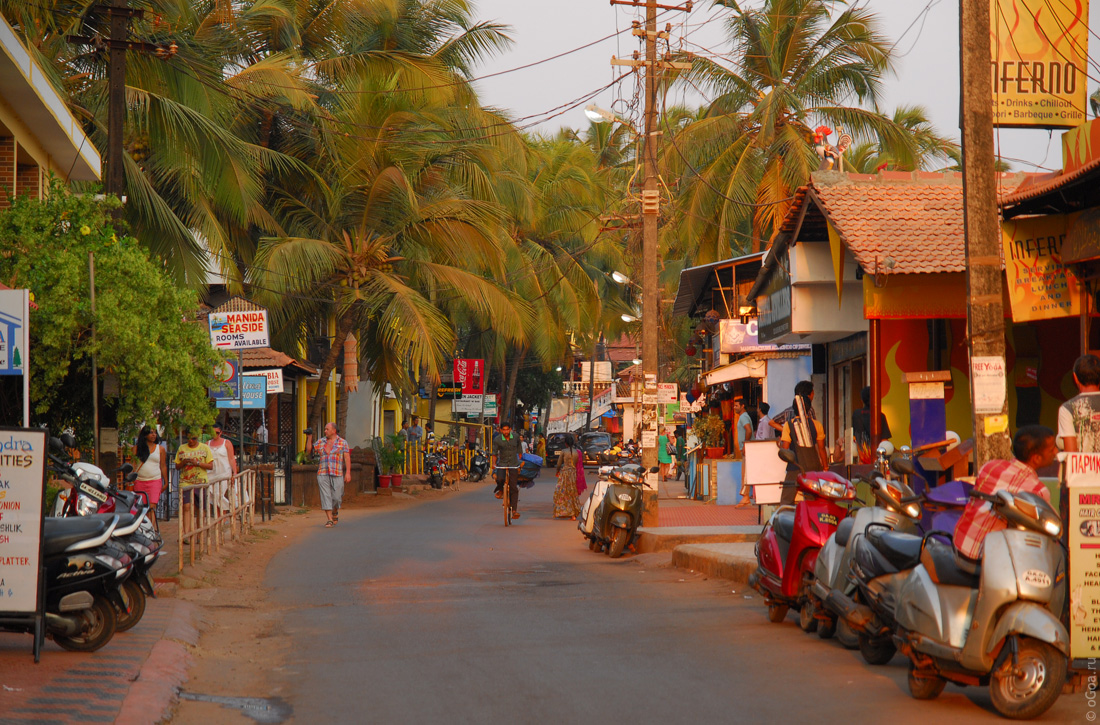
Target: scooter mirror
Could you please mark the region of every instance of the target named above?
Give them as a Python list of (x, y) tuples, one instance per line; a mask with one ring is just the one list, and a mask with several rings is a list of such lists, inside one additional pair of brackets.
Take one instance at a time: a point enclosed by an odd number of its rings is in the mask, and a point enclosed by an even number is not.
[(125, 475), (130, 473), (134, 470), (132, 465), (128, 462), (122, 465), (119, 470)]
[(135, 472), (131, 472), (125, 475), (124, 480), (128, 483), (135, 481), (139, 475)]
[(649, 473), (659, 473), (660, 471), (660, 467), (658, 466), (654, 466), (650, 469)]
[(898, 458), (891, 461), (890, 468), (900, 475), (912, 476), (916, 474), (916, 470), (915, 465), (911, 459), (907, 458)]
[(62, 442), (66, 448), (76, 448), (77, 444), (75, 438), (71, 434), (65, 433), (60, 436), (61, 443)]
[(50, 437), (49, 442), (49, 446), (52, 451), (59, 453), (63, 453), (65, 449), (63, 442), (59, 438), (55, 437)]
[(779, 449), (778, 454), (780, 459), (788, 463), (797, 463), (797, 458), (795, 454), (792, 450), (788, 449)]

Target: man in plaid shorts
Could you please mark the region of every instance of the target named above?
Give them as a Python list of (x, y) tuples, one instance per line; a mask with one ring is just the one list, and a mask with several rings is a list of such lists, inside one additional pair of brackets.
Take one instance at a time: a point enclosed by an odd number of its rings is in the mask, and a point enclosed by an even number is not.
[[(1016, 460), (992, 460), (985, 464), (978, 473), (975, 490), (987, 495), (992, 495), (1001, 490), (1017, 493), (1022, 491), (1036, 494), (1050, 502), (1049, 489), (1039, 480), (1036, 470), (1051, 465), (1057, 454), (1054, 431), (1042, 425), (1030, 425), (1019, 428), (1013, 440), (1013, 453)], [(977, 499), (970, 499), (955, 529), (953, 539), (955, 547), (960, 554), (974, 560), (981, 560), (985, 537), (990, 533), (1007, 527), (1005, 520), (994, 514), (990, 503)]]
[(334, 527), (338, 521), (338, 514), (344, 490), (345, 477), (351, 474), (350, 448), (346, 440), (338, 436), (337, 426), (330, 421), (325, 427), (325, 437), (313, 445), (313, 449), (321, 457), (317, 476), (321, 505), (327, 517), (325, 527), (330, 528)]

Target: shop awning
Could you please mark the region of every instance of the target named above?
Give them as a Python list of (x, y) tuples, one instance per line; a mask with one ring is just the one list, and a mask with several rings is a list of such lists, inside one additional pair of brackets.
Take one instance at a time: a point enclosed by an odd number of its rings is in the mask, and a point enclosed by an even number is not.
[(766, 361), (755, 356), (747, 357), (727, 365), (716, 368), (705, 375), (705, 379), (708, 386), (747, 378), (762, 378), (766, 376)]
[(764, 253), (760, 252), (685, 269), (681, 273), (676, 297), (673, 303), (672, 314), (676, 316), (687, 316), (692, 315), (701, 295), (709, 288), (709, 283), (714, 282), (713, 274), (716, 270), (729, 268), (750, 262), (758, 261), (763, 258)]

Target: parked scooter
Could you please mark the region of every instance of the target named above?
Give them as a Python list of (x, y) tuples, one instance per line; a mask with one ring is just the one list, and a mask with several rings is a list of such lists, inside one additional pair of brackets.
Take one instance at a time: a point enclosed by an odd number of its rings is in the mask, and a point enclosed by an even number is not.
[(445, 457), (442, 453), (436, 452), (425, 452), (424, 457), (424, 471), (428, 476), (428, 482), (431, 487), (435, 489), (442, 489), (444, 481), (444, 475), (448, 469)]
[[(109, 542), (118, 520), (115, 515), (104, 520), (46, 518), (43, 525), (43, 547), (45, 559), (45, 616), (46, 634), (65, 650), (94, 652), (109, 642), (118, 628), (116, 612), (122, 605), (118, 586), (130, 572), (131, 564), (128, 556)], [(21, 621), (6, 621), (0, 618), (0, 631), (30, 632), (34, 631)]]
[[(856, 588), (849, 575), (855, 540), (872, 524), (899, 531), (915, 532), (923, 513), (917, 497), (906, 483), (881, 477), (875, 477), (873, 482), (876, 505), (858, 509), (854, 514), (840, 522), (835, 533), (829, 537), (816, 561), (810, 599), (815, 609), (815, 615), (819, 621), (817, 633), (823, 640), (835, 634), (845, 647), (854, 648), (859, 644), (858, 635), (853, 631), (839, 611), (830, 607), (829, 596), (835, 588), (854, 600)], [(905, 459), (900, 459), (895, 465), (895, 472), (903, 472), (912, 464)], [(886, 450), (880, 448), (880, 457)]]
[(472, 482), (480, 482), (490, 471), (489, 458), (482, 449), (478, 448), (472, 457), (468, 471), (468, 480)]
[(597, 552), (605, 546), (610, 557), (617, 558), (633, 541), (641, 524), (644, 501), (643, 496), (645, 473), (641, 465), (630, 465), (612, 468), (607, 474), (603, 473), (605, 469), (601, 468), (601, 479), (597, 484), (578, 525), (590, 542), (590, 548)]
[(1018, 719), (1034, 718), (1049, 709), (1061, 693), (1068, 669), (1068, 633), (1059, 618), (1066, 596), (1065, 557), (1059, 538), (1063, 529), (1058, 514), (1044, 499), (1031, 493), (999, 491), (991, 497), (974, 491), (971, 495), (990, 503), (993, 512), (1007, 522), (1008, 528), (986, 535), (981, 563), (964, 558), (953, 547), (925, 535), (919, 564), (899, 587), (896, 643), (910, 659), (909, 690), (915, 699), (933, 699), (941, 693), (947, 681), (965, 685), (989, 685), (993, 706), (1003, 716)]
[[(749, 585), (763, 595), (771, 622), (782, 622), (791, 606), (800, 609), (800, 625), (805, 632), (813, 632), (818, 626), (814, 605), (809, 596), (819, 551), (848, 512), (839, 503), (854, 500), (855, 488), (848, 480), (834, 473), (826, 471), (807, 472), (802, 469), (797, 478), (797, 485), (805, 498), (794, 506), (780, 506), (770, 518), (756, 544), (758, 568), (749, 578)], [(798, 464), (795, 454), (788, 449), (781, 449), (778, 456), (786, 462)]]
[(615, 467), (609, 465), (598, 468), (598, 478), (592, 486), (592, 491), (583, 504), (581, 513), (578, 517), (577, 527), (587, 541), (590, 549), (596, 552), (602, 545), (601, 541), (593, 535), (595, 524), (595, 516), (601, 502), (611, 484), (611, 474)]

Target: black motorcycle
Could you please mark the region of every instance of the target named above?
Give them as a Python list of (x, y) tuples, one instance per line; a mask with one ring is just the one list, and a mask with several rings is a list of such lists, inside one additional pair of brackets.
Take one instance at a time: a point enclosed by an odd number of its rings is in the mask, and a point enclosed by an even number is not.
[(444, 475), (448, 469), (446, 458), (441, 452), (426, 452), (424, 458), (424, 471), (428, 476), (428, 483), (434, 489), (442, 489), (444, 482)]
[(488, 475), (490, 470), (489, 458), (482, 449), (478, 448), (472, 457), (468, 471), (468, 480), (471, 482), (478, 482)]

